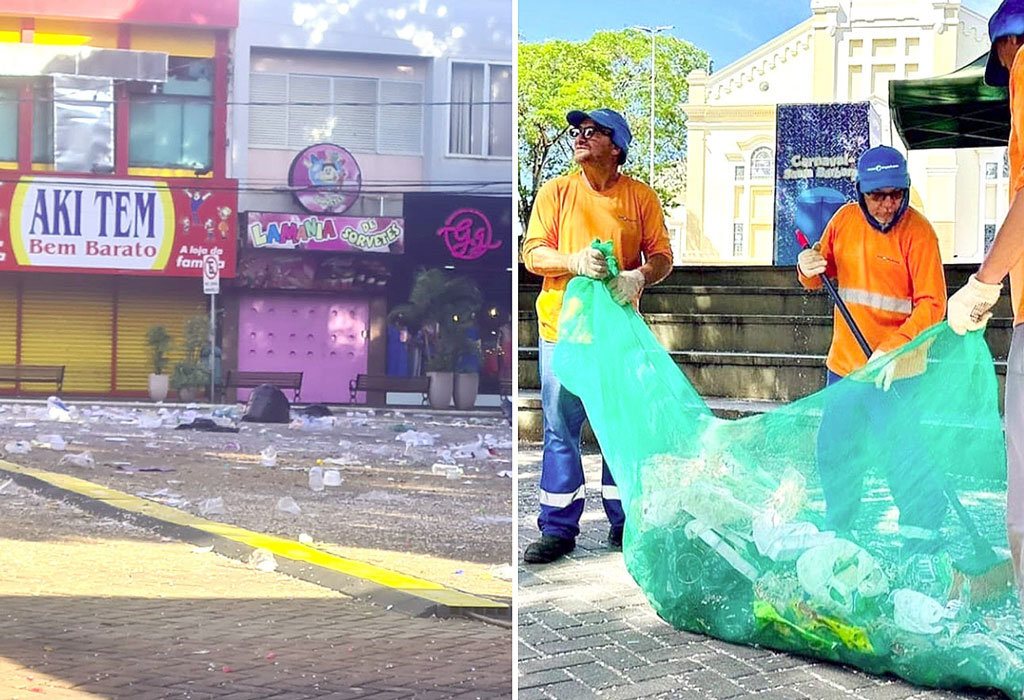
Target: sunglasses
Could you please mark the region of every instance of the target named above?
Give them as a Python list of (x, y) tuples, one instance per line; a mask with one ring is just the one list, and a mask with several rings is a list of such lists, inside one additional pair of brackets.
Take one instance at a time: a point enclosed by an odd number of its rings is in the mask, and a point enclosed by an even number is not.
[(577, 127), (571, 127), (568, 133), (573, 140), (577, 139), (581, 134), (585, 140), (589, 140), (596, 132), (602, 134), (611, 138), (612, 134), (612, 130), (601, 127), (591, 126), (581, 128)]
[(865, 193), (865, 198), (875, 204), (882, 204), (886, 199), (890, 200), (895, 204), (901, 204), (905, 195), (904, 190), (893, 190), (895, 191), (883, 192), (875, 192)]

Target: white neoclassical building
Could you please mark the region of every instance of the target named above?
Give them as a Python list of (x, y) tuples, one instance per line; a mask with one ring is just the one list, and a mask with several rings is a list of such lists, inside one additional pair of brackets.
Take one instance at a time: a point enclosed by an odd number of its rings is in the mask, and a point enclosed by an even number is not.
[[(687, 186), (680, 206), (668, 214), (677, 264), (712, 263), (735, 264), (771, 264), (773, 256), (774, 166), (776, 104), (795, 103), (870, 102), (879, 119), (879, 142), (906, 150), (888, 114), (888, 82), (893, 79), (922, 78), (946, 74), (974, 60), (988, 49), (987, 18), (956, 0), (810, 0), (811, 17), (733, 63), (709, 75), (700, 69), (690, 74), (689, 102), (682, 106), (688, 116)], [(944, 262), (971, 262), (980, 260), (1008, 206), (1005, 148), (911, 151), (908, 156), (912, 182), (912, 204), (925, 212), (937, 230)]]

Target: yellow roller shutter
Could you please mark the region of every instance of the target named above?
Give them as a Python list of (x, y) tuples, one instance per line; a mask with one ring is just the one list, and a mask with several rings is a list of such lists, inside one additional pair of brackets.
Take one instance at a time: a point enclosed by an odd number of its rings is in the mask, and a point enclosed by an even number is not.
[(150, 326), (163, 325), (172, 337), (173, 346), (164, 374), (170, 374), (176, 361), (182, 358), (180, 347), (185, 319), (196, 314), (206, 314), (206, 298), (202, 293), (199, 279), (191, 280), (123, 277), (119, 281), (117, 312), (117, 367), (116, 390), (120, 392), (146, 392), (148, 388), (148, 376), (152, 371), (149, 349), (145, 337)]
[(112, 330), (113, 322), (113, 280), (96, 275), (54, 275), (25, 276), (22, 301), (22, 337), (21, 364), (66, 365), (64, 392), (108, 395), (111, 391)]
[[(0, 275), (0, 364), (14, 364), (16, 360), (17, 300), (17, 291), (16, 280), (10, 275)], [(0, 391), (12, 391), (15, 385), (11, 384), (0, 384)]]

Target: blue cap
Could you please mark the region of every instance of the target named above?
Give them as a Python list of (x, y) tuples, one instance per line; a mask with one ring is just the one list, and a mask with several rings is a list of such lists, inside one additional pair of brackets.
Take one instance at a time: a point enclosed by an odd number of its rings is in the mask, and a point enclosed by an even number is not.
[(994, 44), (998, 39), (1008, 36), (1024, 35), (1024, 0), (1004, 0), (990, 18), (988, 25), (990, 42), (993, 46), (990, 49), (985, 72), (985, 83), (992, 86), (1007, 86), (1009, 82), (1009, 74), (1007, 69), (1000, 63), (999, 58), (994, 49)]
[(624, 117), (616, 111), (606, 108), (601, 108), (588, 112), (577, 110), (570, 111), (565, 118), (570, 125), (578, 127), (584, 120), (589, 118), (599, 125), (612, 131), (611, 139), (614, 145), (621, 150), (618, 162), (621, 164), (625, 162), (632, 137), (630, 129)]
[(910, 180), (905, 157), (897, 150), (887, 146), (876, 146), (865, 151), (858, 161), (857, 170), (857, 182), (859, 191), (863, 193), (871, 192), (885, 188), (909, 189), (910, 185)]

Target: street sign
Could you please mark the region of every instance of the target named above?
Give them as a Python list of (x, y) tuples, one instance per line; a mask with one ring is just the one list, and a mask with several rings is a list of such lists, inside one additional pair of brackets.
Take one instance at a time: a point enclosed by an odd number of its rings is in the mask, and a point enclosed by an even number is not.
[(220, 293), (220, 271), (219, 256), (211, 254), (203, 255), (203, 288), (204, 294), (213, 295)]

